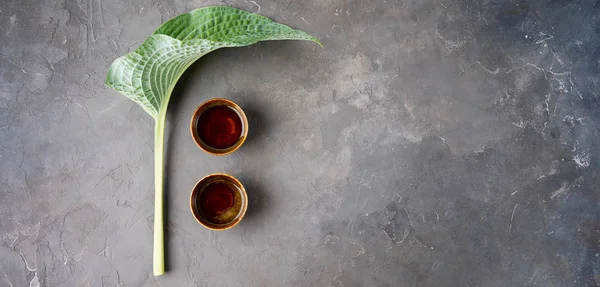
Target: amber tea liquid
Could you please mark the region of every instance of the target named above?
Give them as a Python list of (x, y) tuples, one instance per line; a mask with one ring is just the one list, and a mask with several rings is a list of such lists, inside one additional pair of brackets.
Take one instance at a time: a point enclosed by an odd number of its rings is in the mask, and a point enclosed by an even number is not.
[(201, 114), (198, 120), (197, 127), (198, 136), (204, 143), (215, 149), (226, 149), (234, 146), (241, 136), (244, 128), (239, 114), (233, 109), (227, 106), (220, 105), (216, 106), (210, 107)]
[(197, 207), (204, 217), (209, 221), (213, 223), (221, 224), (230, 222), (235, 219), (241, 210), (242, 202), (241, 196), (238, 189), (230, 183), (223, 181), (217, 181), (208, 184), (201, 192), (199, 197), (197, 199)]

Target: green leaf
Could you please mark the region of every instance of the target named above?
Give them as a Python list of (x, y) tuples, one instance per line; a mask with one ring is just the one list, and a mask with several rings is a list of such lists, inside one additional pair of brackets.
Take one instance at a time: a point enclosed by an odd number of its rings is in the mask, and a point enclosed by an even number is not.
[(317, 39), (300, 30), (295, 30), (285, 25), (279, 24), (265, 17), (230, 7), (208, 7), (194, 10), (173, 18), (162, 25), (136, 50), (116, 60), (110, 67), (105, 84), (139, 104), (152, 117), (157, 118), (162, 105), (167, 105), (171, 93), (178, 79), (193, 62), (204, 55), (219, 48), (247, 46), (261, 41), (272, 40), (309, 40), (321, 45)]
[(169, 99), (178, 79), (191, 64), (204, 55), (219, 48), (247, 46), (261, 41), (272, 40), (310, 40), (322, 46), (317, 39), (300, 30), (295, 30), (285, 25), (279, 24), (265, 17), (230, 7), (208, 7), (194, 10), (171, 19), (162, 25), (136, 50), (115, 60), (109, 69), (105, 84), (137, 103), (150, 115), (155, 119), (155, 208), (154, 231), (154, 274), (158, 276), (164, 273), (163, 195), (164, 127)]

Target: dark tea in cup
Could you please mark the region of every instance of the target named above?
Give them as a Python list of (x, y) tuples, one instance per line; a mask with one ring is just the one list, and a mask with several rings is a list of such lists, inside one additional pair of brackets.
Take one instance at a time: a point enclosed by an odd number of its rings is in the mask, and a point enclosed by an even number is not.
[(213, 155), (223, 155), (228, 154), (238, 149), (244, 142), (248, 132), (248, 121), (242, 109), (236, 104), (229, 100), (216, 98), (206, 101), (198, 107), (191, 120), (191, 133), (194, 140), (201, 149)]

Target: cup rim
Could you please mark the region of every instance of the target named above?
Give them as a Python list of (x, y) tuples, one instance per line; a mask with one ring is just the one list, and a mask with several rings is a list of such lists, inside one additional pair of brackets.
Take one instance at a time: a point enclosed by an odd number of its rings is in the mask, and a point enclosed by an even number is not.
[[(201, 103), (194, 112), (191, 118), (190, 125), (190, 130), (192, 138), (198, 147), (202, 150), (212, 155), (219, 156), (229, 155), (239, 149), (246, 140), (248, 133), (248, 120), (242, 108), (234, 102), (225, 98), (212, 98)], [(214, 148), (202, 141), (198, 134), (197, 128), (198, 120), (201, 114), (208, 109), (215, 106), (226, 106), (236, 111), (242, 122), (242, 133), (236, 143), (232, 146), (225, 149), (220, 149)]]
[[(229, 229), (233, 227), (239, 223), (242, 219), (247, 211), (248, 203), (248, 197), (245, 189), (241, 182), (234, 177), (228, 174), (222, 173), (214, 173), (206, 176), (199, 180), (194, 186), (191, 192), (190, 199), (190, 209), (193, 216), (199, 224), (210, 230), (221, 231)], [(197, 206), (196, 199), (198, 195), (201, 186), (206, 183), (210, 180), (215, 178), (223, 178), (237, 186), (242, 198), (242, 205), (238, 216), (231, 221), (227, 223), (223, 224), (215, 224), (202, 217), (199, 210)]]

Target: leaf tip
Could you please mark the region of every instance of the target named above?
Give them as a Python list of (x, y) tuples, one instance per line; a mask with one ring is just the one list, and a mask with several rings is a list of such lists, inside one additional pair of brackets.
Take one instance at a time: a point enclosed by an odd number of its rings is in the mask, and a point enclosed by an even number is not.
[(313, 41), (317, 44), (323, 49), (324, 49), (324, 46), (322, 44), (319, 40), (315, 38)]
[(324, 49), (324, 47), (318, 38), (315, 37), (303, 31), (299, 30), (300, 31), (306, 35), (307, 37), (306, 41), (307, 40), (309, 40), (315, 43), (320, 46), (320, 47)]

